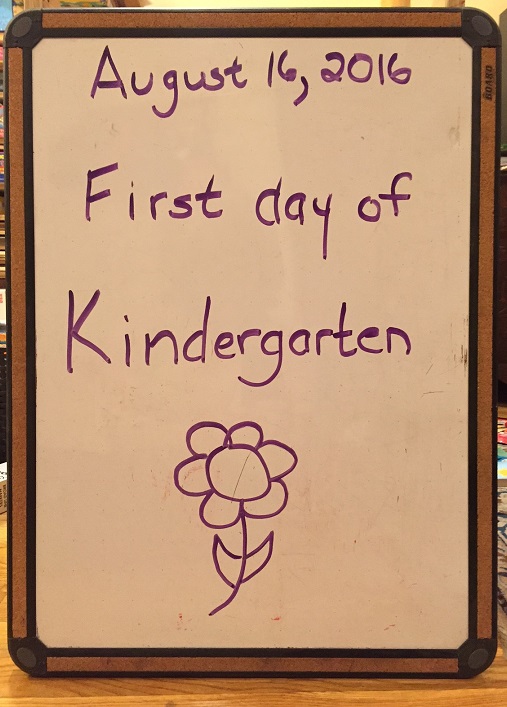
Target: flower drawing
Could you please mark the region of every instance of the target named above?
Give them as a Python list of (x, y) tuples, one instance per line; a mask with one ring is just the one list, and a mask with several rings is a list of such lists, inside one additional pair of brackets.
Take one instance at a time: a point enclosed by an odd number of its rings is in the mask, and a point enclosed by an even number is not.
[[(216, 532), (213, 539), (212, 556), (216, 572), (222, 580), (232, 591), (226, 600), (210, 612), (210, 617), (228, 606), (237, 595), (241, 585), (253, 578), (267, 565), (273, 555), (274, 531), (270, 532), (255, 548), (249, 548), (247, 523), (273, 518), (283, 511), (288, 501), (288, 490), (285, 479), (296, 467), (298, 459), (294, 450), (282, 442), (272, 439), (265, 439), (261, 426), (254, 422), (248, 421), (238, 423), (229, 428), (217, 422), (203, 421), (189, 427), (186, 436), (186, 444), (190, 455), (176, 466), (174, 472), (174, 482), (179, 491), (190, 497), (201, 497), (199, 508), (199, 518), (209, 529), (224, 530), (238, 525), (241, 532), (241, 553), (231, 552)], [(221, 558), (237, 569), (231, 578), (224, 570)]]

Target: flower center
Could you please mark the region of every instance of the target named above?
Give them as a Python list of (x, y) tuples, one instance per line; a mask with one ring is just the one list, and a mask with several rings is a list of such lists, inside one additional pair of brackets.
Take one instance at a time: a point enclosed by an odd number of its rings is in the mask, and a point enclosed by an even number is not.
[(269, 478), (268, 471), (262, 459), (255, 449), (246, 445), (238, 445), (237, 447), (225, 448), (211, 454), (208, 459), (207, 464), (208, 477), (211, 485), (218, 494), (232, 500), (252, 500), (262, 496), (269, 490)]

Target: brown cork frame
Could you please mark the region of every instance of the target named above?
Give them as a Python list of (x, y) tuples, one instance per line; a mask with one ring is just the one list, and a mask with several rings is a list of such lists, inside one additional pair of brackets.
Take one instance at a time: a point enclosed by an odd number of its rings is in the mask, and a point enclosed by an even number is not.
[(156, 29), (164, 28), (187, 29), (268, 28), (276, 27), (293, 28), (317, 27), (322, 28), (391, 28), (395, 27), (412, 28), (458, 28), (462, 25), (460, 13), (451, 12), (405, 13), (385, 11), (379, 12), (315, 12), (311, 13), (266, 11), (262, 12), (216, 12), (167, 13), (154, 11), (144, 13), (136, 12), (135, 15), (127, 13), (68, 14), (60, 13), (46, 13), (42, 18), (43, 29), (70, 28), (88, 29), (121, 28)]
[[(449, 656), (423, 656), (381, 655), (362, 656), (303, 657), (281, 656), (264, 657), (230, 656), (119, 655), (117, 650), (106, 656), (80, 650), (77, 656), (49, 650), (31, 633), (27, 617), (29, 588), (27, 546), (28, 491), (27, 452), (27, 339), (26, 324), (27, 302), (27, 275), (25, 205), (25, 133), (31, 126), (25, 114), (24, 91), (27, 81), (26, 58), (32, 47), (24, 44), (21, 32), (13, 40), (12, 29), (7, 44), (9, 147), (8, 165), (10, 254), (10, 300), (13, 309), (10, 317), (11, 387), (10, 502), (9, 525), (10, 542), (9, 559), (10, 574), (9, 629), (11, 655), (20, 668), (34, 674), (151, 674), (155, 673), (245, 675), (294, 674), (317, 675), (372, 675), (467, 676), (482, 671), (492, 660), (494, 634), (494, 556), (491, 530), (493, 523), (492, 435), (493, 415), (492, 370), (494, 233), (497, 105), (495, 91), (489, 97), (481, 89), (478, 227), (477, 403), (477, 476), (473, 481), (476, 493), (477, 517), (472, 519), (476, 539), (475, 622), (470, 641)], [(128, 30), (193, 29), (337, 28), (348, 29), (412, 29), (415, 36), (422, 30), (449, 31), (448, 37), (462, 35), (473, 47), (480, 65), (481, 84), (487, 72), (496, 77), (498, 44), (469, 35), (474, 16), (486, 17), (475, 11), (457, 12), (427, 11), (303, 12), (95, 12), (75, 11), (29, 13), (42, 32), (73, 32), (114, 29)]]
[[(496, 122), (496, 107), (494, 101), (488, 99), (483, 91), (481, 98), (480, 122), (481, 148), (479, 186), (479, 219), (478, 324), (477, 401), (477, 610), (477, 638), (489, 638), (494, 632), (494, 611), (490, 597), (496, 589), (493, 585), (494, 567), (491, 549), (491, 529), (494, 525), (492, 495), (495, 499), (492, 479), (489, 472), (494, 451), (491, 430), (491, 418), (494, 404), (491, 380), (493, 365), (494, 262), (495, 208), (495, 176), (497, 165)], [(485, 76), (490, 66), (496, 76), (497, 52), (492, 48), (481, 48), (481, 77)]]
[(131, 673), (151, 673), (155, 672), (184, 673), (252, 673), (259, 674), (266, 671), (284, 674), (288, 674), (292, 672), (309, 674), (326, 672), (338, 674), (362, 673), (389, 674), (415, 673), (456, 674), (458, 667), (457, 659), (438, 658), (415, 661), (409, 658), (264, 658), (247, 657), (175, 658), (158, 657), (154, 658), (140, 657), (125, 658), (79, 657), (53, 657), (47, 659), (48, 671), (54, 673), (82, 672), (89, 673), (105, 672), (110, 673), (126, 672)]
[(11, 445), (10, 514), (11, 521), (10, 546), (10, 560), (12, 588), (10, 609), (12, 620), (12, 635), (18, 639), (27, 635), (26, 608), (26, 543), (27, 441), (26, 408), (27, 401), (26, 378), (26, 328), (25, 236), (24, 199), (23, 83), (23, 54), (21, 49), (14, 49), (8, 56), (9, 93), (8, 116), (10, 125), (19, 124), (19, 129), (9, 133), (10, 164), (9, 181), (10, 241), (10, 301), (14, 303), (10, 332), (10, 350), (12, 383), (11, 412), (12, 418)]

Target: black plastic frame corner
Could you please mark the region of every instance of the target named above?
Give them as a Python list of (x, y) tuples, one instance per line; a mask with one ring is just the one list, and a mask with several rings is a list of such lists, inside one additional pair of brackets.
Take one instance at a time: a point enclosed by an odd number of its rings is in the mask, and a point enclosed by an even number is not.
[(17, 667), (32, 676), (45, 676), (47, 673), (47, 647), (36, 637), (27, 637), (22, 639), (8, 638), (8, 648), (11, 658)]
[(458, 650), (459, 678), (472, 678), (482, 673), (492, 664), (495, 658), (497, 650), (497, 642), (495, 638), (488, 639), (468, 639)]
[(464, 8), (462, 11), (462, 37), (471, 47), (500, 47), (502, 42), (499, 28), (494, 19), (484, 11), (472, 8)]
[(42, 11), (38, 10), (29, 10), (16, 15), (9, 23), (6, 29), (4, 37), (4, 46), (7, 48), (25, 48), (30, 49), (35, 47), (42, 38), (43, 34), (42, 27)]

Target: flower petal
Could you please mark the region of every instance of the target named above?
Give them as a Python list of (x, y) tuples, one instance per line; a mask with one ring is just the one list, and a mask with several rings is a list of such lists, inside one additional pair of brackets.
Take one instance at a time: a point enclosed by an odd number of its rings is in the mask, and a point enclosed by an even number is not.
[(202, 502), (199, 511), (200, 518), (205, 525), (212, 528), (222, 528), (231, 527), (236, 524), (239, 518), (241, 505), (236, 501), (230, 501), (219, 496), (214, 493), (210, 493)]
[(235, 424), (228, 431), (224, 444), (230, 445), (232, 443), (236, 445), (245, 444), (257, 449), (263, 442), (263, 435), (262, 428), (256, 422), (246, 421)]
[(295, 451), (286, 445), (275, 440), (266, 440), (258, 449), (265, 462), (268, 469), (271, 480), (278, 480), (291, 472), (296, 467), (298, 459)]
[(264, 497), (260, 499), (244, 503), (245, 515), (252, 518), (271, 518), (281, 513), (287, 504), (288, 498), (288, 491), (284, 482), (280, 480), (272, 483), (270, 492)]
[(186, 441), (187, 447), (192, 454), (208, 454), (218, 447), (223, 446), (224, 438), (227, 433), (227, 429), (219, 423), (208, 421), (204, 421), (194, 425), (187, 430)]
[(197, 455), (183, 461), (177, 465), (174, 471), (174, 481), (177, 488), (184, 494), (190, 496), (201, 496), (207, 494), (210, 489), (206, 473), (206, 459), (205, 455)]

